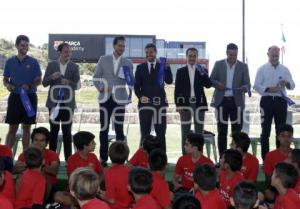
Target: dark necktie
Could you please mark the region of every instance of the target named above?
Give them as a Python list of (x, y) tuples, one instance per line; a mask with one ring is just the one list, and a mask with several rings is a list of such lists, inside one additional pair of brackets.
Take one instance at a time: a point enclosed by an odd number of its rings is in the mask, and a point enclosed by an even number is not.
[(151, 62), (150, 73), (152, 76), (154, 73), (155, 68), (154, 70), (154, 64), (152, 63)]

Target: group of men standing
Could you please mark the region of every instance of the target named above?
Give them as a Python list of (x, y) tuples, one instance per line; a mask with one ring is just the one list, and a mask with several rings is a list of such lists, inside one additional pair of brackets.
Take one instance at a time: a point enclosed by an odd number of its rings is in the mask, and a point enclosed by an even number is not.
[[(108, 135), (110, 122), (113, 121), (116, 134), (116, 140), (124, 141), (126, 139), (123, 130), (125, 107), (131, 100), (133, 90), (138, 99), (138, 107), (140, 123), (141, 140), (151, 132), (152, 123), (156, 134), (161, 141), (163, 148), (166, 152), (166, 141), (165, 137), (167, 125), (167, 111), (168, 103), (165, 90), (165, 84), (173, 84), (173, 78), (171, 70), (167, 60), (157, 58), (157, 49), (154, 43), (150, 43), (145, 46), (146, 61), (138, 65), (134, 75), (132, 62), (123, 56), (126, 39), (122, 36), (116, 36), (113, 42), (113, 53), (100, 57), (94, 73), (93, 82), (99, 93), (98, 99), (100, 114), (100, 160), (104, 165), (108, 158)], [(5, 65), (3, 82), (7, 89), (11, 92), (9, 96), (6, 121), (9, 125), (9, 131), (7, 135), (6, 143), (12, 147), (19, 124), (23, 124), (23, 149), (29, 145), (30, 125), (36, 123), (36, 115), (29, 117), (26, 110), (21, 92), (26, 92), (33, 108), (37, 111), (37, 102), (36, 87), (42, 83), (44, 87), (50, 86), (46, 105), (49, 110), (49, 119), (51, 135), (50, 149), (56, 151), (58, 134), (61, 124), (62, 128), (65, 156), (66, 161), (72, 152), (72, 137), (71, 133), (72, 125), (72, 116), (76, 107), (75, 94), (80, 78), (78, 65), (71, 61), (71, 49), (67, 43), (60, 44), (57, 49), (60, 58), (48, 63), (43, 80), (41, 76), (41, 72), (38, 62), (27, 54), (29, 46), (29, 40), (27, 36), (19, 35), (16, 40), (17, 55), (9, 59)], [(187, 65), (178, 69), (176, 74), (174, 98), (176, 109), (180, 113), (182, 140), (182, 149), (187, 135), (191, 130), (192, 117), (194, 122), (194, 132), (203, 133), (205, 113), (208, 109), (204, 88), (214, 87), (215, 89), (211, 105), (215, 107), (218, 131), (218, 148), (220, 154), (227, 149), (228, 121), (231, 120), (231, 132), (238, 132), (242, 130), (243, 124), (243, 113), (245, 109), (245, 93), (251, 93), (251, 87), (248, 68), (246, 64), (237, 60), (238, 50), (237, 44), (229, 43), (226, 50), (227, 58), (216, 62), (209, 77), (207, 69), (198, 63), (198, 51), (195, 47), (186, 50)], [(274, 118), (277, 131), (281, 125), (285, 124), (287, 112), (286, 89), (293, 89), (295, 85), (288, 69), (279, 62), (280, 48), (273, 46), (268, 49), (268, 62), (259, 69), (255, 80), (254, 89), (262, 96), (260, 101), (262, 120), (261, 124), (262, 128), (261, 140), (262, 144), (262, 157), (264, 158), (269, 149), (269, 142), (272, 120)]]

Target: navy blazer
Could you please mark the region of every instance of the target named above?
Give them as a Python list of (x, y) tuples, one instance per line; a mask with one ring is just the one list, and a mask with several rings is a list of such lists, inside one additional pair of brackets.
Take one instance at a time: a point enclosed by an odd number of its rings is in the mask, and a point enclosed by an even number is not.
[[(189, 74), (187, 65), (184, 67), (178, 69), (176, 74), (175, 89), (174, 95), (175, 103), (177, 107), (185, 107), (190, 105), (191, 89)], [(204, 90), (204, 87), (209, 88), (213, 85), (207, 74), (203, 73), (202, 74), (198, 68), (197, 67), (195, 71), (194, 84), (194, 89), (196, 101), (196, 106), (199, 107), (206, 107), (202, 110), (207, 110), (207, 101)]]
[[(146, 96), (150, 99), (150, 103), (146, 104), (142, 104), (139, 99), (139, 107), (140, 106), (154, 105), (157, 106), (167, 106), (168, 104), (166, 100), (166, 96), (165, 89), (159, 86), (158, 77), (160, 67), (160, 63), (156, 63), (154, 74), (151, 75), (148, 66), (148, 62), (141, 63), (143, 64), (138, 65), (135, 74), (135, 82), (134, 89), (136, 96), (140, 99), (142, 96)], [(172, 73), (170, 67), (165, 68), (165, 75), (164, 80), (166, 84), (172, 84), (173, 80)]]

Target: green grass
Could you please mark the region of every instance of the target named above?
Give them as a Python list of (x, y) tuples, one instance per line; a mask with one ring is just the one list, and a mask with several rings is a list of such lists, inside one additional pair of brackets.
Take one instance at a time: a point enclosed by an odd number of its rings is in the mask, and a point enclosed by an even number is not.
[(79, 104), (96, 104), (94, 105), (98, 106), (97, 102), (98, 90), (97, 92), (96, 88), (88, 87), (89, 88), (84, 88), (77, 92), (76, 93), (76, 102)]
[(0, 81), (0, 98), (1, 100), (6, 97), (8, 96), (9, 92), (7, 90), (5, 86), (4, 86), (2, 81)]

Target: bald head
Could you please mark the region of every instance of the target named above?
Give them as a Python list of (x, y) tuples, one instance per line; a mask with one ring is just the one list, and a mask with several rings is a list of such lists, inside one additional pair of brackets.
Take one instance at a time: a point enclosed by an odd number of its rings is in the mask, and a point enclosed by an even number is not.
[(268, 52), (269, 61), (272, 65), (276, 67), (279, 63), (280, 48), (274, 45), (274, 46), (269, 47)]

